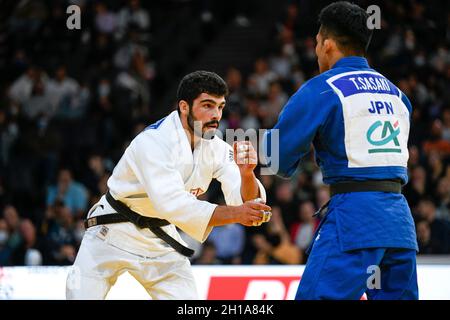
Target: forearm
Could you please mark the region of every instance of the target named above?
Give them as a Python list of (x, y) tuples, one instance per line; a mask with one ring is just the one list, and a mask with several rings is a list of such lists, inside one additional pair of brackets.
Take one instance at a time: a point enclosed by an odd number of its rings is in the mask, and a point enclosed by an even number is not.
[(249, 172), (251, 173), (241, 173), (241, 195), (243, 202), (247, 201), (252, 200), (259, 197), (260, 196), (259, 187), (257, 182), (256, 177), (253, 171)]
[(236, 223), (238, 222), (235, 210), (236, 208), (237, 207), (229, 206), (217, 206), (213, 213), (213, 214), (208, 224), (208, 226), (212, 226), (212, 227), (225, 225), (229, 224)]

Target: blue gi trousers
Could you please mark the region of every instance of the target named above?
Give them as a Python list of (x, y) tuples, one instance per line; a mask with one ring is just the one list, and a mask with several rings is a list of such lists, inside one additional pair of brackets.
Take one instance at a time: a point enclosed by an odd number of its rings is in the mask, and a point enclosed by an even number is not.
[[(339, 244), (338, 233), (336, 227), (336, 221), (333, 214), (329, 214), (320, 228), (315, 240), (312, 245), (312, 249), (299, 285), (295, 300), (307, 300), (330, 299), (336, 300), (353, 299), (360, 299), (365, 292), (368, 299), (389, 300), (405, 299), (418, 300), (418, 292), (416, 266), (416, 251), (411, 249), (393, 248), (371, 248), (342, 251)], [(377, 268), (379, 272), (379, 284), (375, 274)]]

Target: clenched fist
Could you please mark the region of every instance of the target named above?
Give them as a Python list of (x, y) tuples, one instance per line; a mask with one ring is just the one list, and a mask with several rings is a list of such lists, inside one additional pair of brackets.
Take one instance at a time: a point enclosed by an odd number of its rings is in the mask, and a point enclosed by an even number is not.
[(256, 167), (258, 162), (257, 153), (250, 141), (237, 141), (239, 142), (234, 142), (233, 146), (234, 152), (234, 160), (240, 169), (241, 173), (252, 172)]
[(237, 222), (245, 226), (260, 226), (261, 224), (270, 220), (271, 212), (271, 207), (264, 204), (262, 200), (258, 201), (252, 200), (250, 201), (246, 201), (243, 205), (236, 207), (235, 211), (236, 213)]

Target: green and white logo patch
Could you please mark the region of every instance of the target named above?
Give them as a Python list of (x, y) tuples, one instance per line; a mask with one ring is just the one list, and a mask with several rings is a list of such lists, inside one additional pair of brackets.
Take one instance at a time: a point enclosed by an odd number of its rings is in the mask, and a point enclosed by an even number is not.
[(371, 125), (368, 130), (366, 135), (367, 141), (375, 148), (368, 149), (368, 153), (402, 153), (398, 137), (400, 133), (399, 121), (398, 120), (392, 125), (390, 121), (383, 121), (378, 120)]

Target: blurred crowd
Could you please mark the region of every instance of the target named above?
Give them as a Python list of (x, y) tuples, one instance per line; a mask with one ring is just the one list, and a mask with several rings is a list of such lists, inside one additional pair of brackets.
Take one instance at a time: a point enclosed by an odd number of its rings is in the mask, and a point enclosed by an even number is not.
[[(17, 8), (9, 23), (9, 53), (7, 67), (1, 76), (0, 117), (0, 265), (68, 265), (73, 263), (84, 232), (83, 220), (88, 210), (107, 189), (106, 182), (122, 153), (132, 138), (155, 119), (156, 110), (168, 106), (157, 106), (158, 97), (166, 82), (164, 41), (170, 31), (177, 40), (184, 30), (173, 26), (187, 18), (183, 15), (159, 25), (151, 7), (138, 0), (116, 1), (38, 1), (26, 1)], [(450, 254), (450, 10), (446, 1), (380, 1), (382, 17), (381, 30), (376, 30), (368, 54), (369, 63), (402, 89), (412, 101), (409, 171), (410, 182), (402, 190), (413, 212), (421, 254)], [(268, 202), (273, 208), (273, 220), (259, 228), (246, 228), (238, 224), (215, 228), (206, 243), (200, 244), (182, 234), (190, 246), (196, 249), (193, 264), (300, 264), (306, 261), (305, 251), (311, 242), (319, 221), (313, 214), (330, 199), (312, 152), (291, 180), (263, 175), (259, 177), (267, 190)], [(273, 30), (266, 52), (255, 58), (252, 72), (245, 73), (231, 65), (223, 76), (231, 90), (219, 130), (271, 128), (287, 100), (304, 82), (318, 73), (315, 51), (316, 16), (325, 1), (282, 1), (284, 10)], [(82, 7), (82, 30), (65, 29), (65, 8), (72, 3)], [(199, 20), (204, 21), (219, 16), (221, 12), (212, 12), (207, 0), (177, 3), (195, 9)], [(201, 197), (216, 203), (224, 203), (219, 183), (212, 183), (209, 191)], [(252, 17), (237, 11), (236, 20), (243, 29), (252, 22)], [(211, 41), (206, 32), (198, 41)], [(364, 8), (371, 4), (367, 1), (357, 1)], [(178, 46), (171, 44), (167, 51)]]

